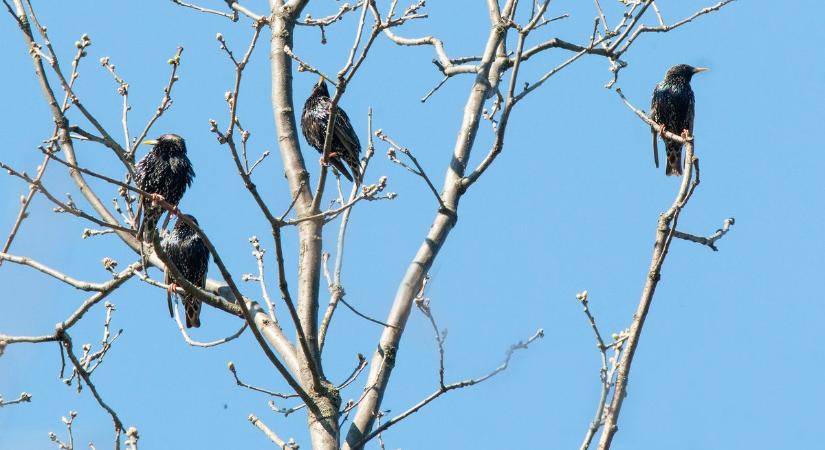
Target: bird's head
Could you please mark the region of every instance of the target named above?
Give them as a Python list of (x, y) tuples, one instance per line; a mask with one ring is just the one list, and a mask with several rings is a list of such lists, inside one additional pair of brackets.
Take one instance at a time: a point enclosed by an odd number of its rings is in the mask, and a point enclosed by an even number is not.
[(147, 145), (152, 145), (154, 150), (172, 153), (186, 153), (186, 147), (184, 139), (178, 135), (174, 134), (163, 134), (156, 139), (148, 140), (141, 143)]
[(689, 82), (694, 74), (702, 72), (708, 70), (708, 68), (700, 67), (695, 67), (685, 64), (680, 64), (672, 67), (668, 70), (665, 76), (665, 80), (683, 79)]
[[(182, 220), (178, 219), (173, 227), (173, 231), (179, 236), (184, 236), (192, 234), (195, 234), (194, 230)], [(187, 218), (199, 226), (197, 219), (193, 216), (188, 214), (182, 214)]]
[(320, 76), (318, 82), (314, 86), (312, 91), (311, 96), (322, 96), (329, 97), (329, 92), (324, 78)]

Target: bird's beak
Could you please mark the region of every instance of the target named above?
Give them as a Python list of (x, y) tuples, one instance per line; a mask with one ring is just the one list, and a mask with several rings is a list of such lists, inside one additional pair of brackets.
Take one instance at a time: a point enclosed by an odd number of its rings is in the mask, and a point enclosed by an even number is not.
[(316, 85), (319, 86), (324, 84), (325, 80), (323, 76), (319, 76), (319, 79)]
[(703, 67), (697, 67), (692, 71), (695, 73), (703, 72), (709, 70), (709, 68)]
[(159, 142), (158, 141), (153, 139), (151, 140), (147, 140), (142, 142), (142, 144), (147, 145), (155, 145)]

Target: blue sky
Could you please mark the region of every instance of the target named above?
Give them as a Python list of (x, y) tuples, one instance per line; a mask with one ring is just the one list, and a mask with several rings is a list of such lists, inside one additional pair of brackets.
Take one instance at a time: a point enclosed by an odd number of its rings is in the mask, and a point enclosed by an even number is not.
[[(703, 182), (679, 221), (682, 231), (709, 235), (732, 215), (737, 223), (715, 251), (681, 240), (673, 244), (636, 358), (614, 449), (815, 448), (825, 393), (821, 380), (825, 353), (819, 341), (825, 312), (825, 235), (822, 231), (823, 145), (817, 139), (825, 112), (825, 63), (810, 49), (825, 38), (822, 2), (803, 0), (770, 6), (765, 2), (738, 2), (672, 33), (644, 36), (632, 47), (618, 85), (637, 106), (647, 108), (651, 90), (669, 66), (682, 62), (712, 68), (695, 78), (697, 153), (701, 160)], [(447, 329), (447, 381), (481, 375), (498, 365), (509, 345), (544, 327), (546, 338), (514, 358), (510, 370), (480, 386), (448, 394), (384, 435), (388, 448), (578, 448), (598, 397), (598, 353), (575, 293), (585, 289), (604, 333), (628, 327), (647, 272), (657, 217), (671, 202), (678, 185), (652, 166), (649, 131), (604, 84), (609, 78), (606, 61), (592, 57), (579, 60), (521, 103), (512, 116), (504, 153), (461, 203), (460, 220), (434, 266), (428, 295), (439, 325)], [(216, 143), (207, 126), (211, 117), (226, 125), (225, 91), (231, 89), (232, 69), (213, 37), (220, 31), (239, 53), (252, 35), (247, 20), (236, 23), (176, 7), (169, 2), (35, 2), (65, 65), (80, 34), (88, 32), (93, 42), (77, 83), (77, 93), (117, 138), (120, 134), (120, 99), (111, 78), (96, 62), (107, 55), (130, 84), (132, 131), (139, 131), (156, 106), (169, 73), (166, 61), (181, 44), (185, 49), (172, 109), (159, 121), (153, 134), (176, 132), (186, 138), (197, 176), (181, 207), (199, 218), (236, 278), (256, 270), (247, 238), (260, 235), (272, 270), (274, 263), (266, 225), (233, 170), (227, 149)], [(245, 420), (253, 412), (278, 432), (310, 448), (302, 413), (285, 418), (270, 413), (264, 396), (236, 387), (225, 365), (232, 359), (245, 381), (275, 389), (287, 389), (249, 335), (213, 350), (187, 347), (167, 314), (163, 292), (133, 280), (109, 299), (118, 306), (112, 326), (125, 330), (94, 377), (101, 393), (128, 425), (139, 427), (142, 448), (271, 448), (271, 444)], [(415, 154), (440, 187), (452, 149), (471, 78), (455, 77), (425, 104), (418, 101), (439, 79), (430, 48), (398, 48), (381, 37), (341, 103), (366, 143), (366, 111), (372, 106), (375, 124)], [(397, 200), (361, 204), (352, 216), (343, 279), (349, 301), (371, 316), (385, 318), (399, 280), (432, 221), (434, 201), (423, 183), (383, 157), (387, 146), (379, 144), (367, 179), (387, 175)], [(0, 448), (48, 448), (47, 431), (65, 433), (59, 417), (77, 409), (75, 436), (80, 448), (92, 440), (102, 449), (111, 443), (111, 423), (86, 390), (79, 395), (59, 382), (58, 345), (10, 346), (0, 360), (0, 394), (9, 399), (26, 390), (34, 402), (0, 409)], [(0, 159), (32, 173), (42, 157), (34, 147), (50, 135), (52, 124), (16, 25), (4, 14), (0, 28), (5, 108), (0, 109), (0, 127), (5, 143)], [(83, 241), (81, 220), (51, 212), (52, 206), (38, 196), (10, 253), (30, 256), (85, 280), (106, 280), (100, 260), (108, 255), (126, 266), (136, 257), (111, 235)], [(28, 269), (5, 263), (0, 270), (0, 334), (40, 334), (49, 332), (87, 296)], [(438, 358), (429, 322), (414, 310), (383, 407), (399, 413), (436, 389)], [(480, 53), (486, 36), (486, 9), (476, 2), (430, 2), (430, 19), (397, 30), (402, 36), (438, 35), (452, 57)], [(245, 76), (239, 117), (251, 132), (251, 152), (275, 149), (266, 45), (259, 47)], [(371, 354), (381, 329), (340, 309), (324, 353), (327, 376), (342, 381), (354, 367), (356, 353)], [(354, 16), (327, 29), (329, 44), (321, 45), (317, 29), (297, 28), (296, 53), (331, 74), (338, 70), (352, 41)], [(572, 17), (540, 30), (536, 40), (553, 36), (584, 43), (595, 16), (590, 3), (553, 1), (550, 15), (570, 12)], [(271, 156), (255, 174), (255, 181), (276, 212), (290, 203), (279, 160)], [(12, 226), (25, 185), (0, 176), (0, 234)], [(237, 323), (207, 307), (194, 337), (207, 341), (233, 332)], [(80, 144), (77, 155), (83, 164), (119, 176), (116, 158), (99, 146)], [(73, 333), (75, 344), (99, 341), (105, 311), (99, 305)], [(528, 82), (569, 55), (561, 51), (530, 60), (521, 74)], [(711, 2), (660, 1), (660, 7), (670, 23)], [(64, 171), (49, 170), (45, 184), (55, 193), (71, 192), (85, 206)], [(317, 78), (296, 72), (295, 95), (298, 105)], [(472, 161), (481, 161), (493, 135), (486, 124), (480, 132)], [(308, 10), (315, 18), (334, 12), (340, 3), (315, 1)], [(286, 241), (288, 274), (295, 276), (295, 239), (289, 234)], [(317, 177), (316, 152), (304, 147), (311, 173)], [(325, 248), (332, 251), (337, 228), (328, 228)], [(357, 399), (363, 380), (341, 395)], [(115, 195), (111, 188), (96, 183), (105, 200)], [(243, 292), (260, 299), (257, 286), (249, 283)], [(247, 6), (263, 12), (265, 1), (249, 1)]]

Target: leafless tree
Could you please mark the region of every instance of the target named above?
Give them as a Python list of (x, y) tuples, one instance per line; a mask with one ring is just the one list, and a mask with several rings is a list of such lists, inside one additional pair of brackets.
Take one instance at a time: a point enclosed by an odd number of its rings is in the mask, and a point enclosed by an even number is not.
[[(16, 220), (0, 253), (0, 262), (24, 265), (75, 288), (93, 293), (51, 333), (19, 336), (0, 334), (0, 353), (11, 344), (59, 342), (64, 356), (60, 377), (80, 390), (84, 384), (114, 423), (114, 448), (119, 449), (123, 432), (127, 448), (138, 448), (137, 428), (128, 429), (91, 378), (120, 333), (109, 330), (115, 306), (105, 301), (106, 315), (100, 349), (76, 348), (70, 334), (91, 309), (133, 278), (164, 290), (170, 287), (150, 276), (149, 267), (168, 268), (179, 282), (178, 293), (188, 292), (209, 305), (238, 318), (238, 333), (213, 342), (198, 342), (189, 337), (175, 312), (182, 336), (190, 345), (213, 346), (228, 342), (249, 329), (264, 354), (292, 390), (287, 393), (272, 392), (244, 383), (232, 362), (228, 366), (238, 385), (297, 402), (293, 408), (271, 407), (281, 415), (305, 408), (312, 448), (357, 450), (377, 437), (383, 449), (382, 433), (449, 391), (480, 383), (507, 369), (515, 350), (525, 349), (544, 334), (541, 329), (509, 348), (502, 363), (485, 375), (449, 383), (444, 374), (444, 335), (437, 325), (425, 293), (429, 271), (457, 221), (460, 201), (503, 153), (510, 114), (522, 99), (585, 56), (604, 58), (612, 73), (605, 86), (613, 90), (626, 63), (624, 56), (634, 42), (647, 35), (672, 31), (733, 1), (724, 0), (668, 25), (654, 0), (623, 0), (620, 15), (606, 14), (598, 0), (593, 3), (595, 18), (579, 44), (544, 35), (550, 24), (569, 16), (548, 1), (486, 0), (489, 26), (481, 54), (464, 57), (450, 55), (444, 42), (435, 36), (407, 37), (403, 31), (405, 23), (427, 19), (424, 0), (400, 6), (398, 1), (363, 0), (343, 4), (324, 18), (311, 17), (309, 0), (270, 0), (266, 11), (260, 2), (213, 1), (210, 7), (175, 0), (171, 1), (190, 11), (252, 24), (251, 40), (240, 50), (219, 34), (215, 36), (234, 73), (234, 82), (226, 96), (228, 117), (210, 121), (210, 132), (230, 151), (236, 172), (269, 225), (276, 268), (265, 267), (264, 244), (254, 236), (251, 240), (258, 271), (243, 280), (260, 283), (260, 300), (242, 296), (234, 273), (225, 265), (211, 237), (185, 216), (178, 215), (204, 239), (220, 272), (220, 280), (209, 280), (205, 290), (185, 281), (163, 251), (157, 238), (145, 248), (136, 238), (137, 197), (147, 194), (133, 185), (136, 148), (170, 106), (184, 49), (180, 48), (169, 61), (170, 75), (156, 112), (135, 133), (129, 113), (129, 87), (106, 57), (99, 61), (115, 80), (122, 98), (121, 131), (108, 130), (73, 89), (92, 39), (84, 34), (76, 43), (76, 52), (70, 64), (61, 62), (31, 0), (2, 0), (12, 20), (18, 27), (54, 123), (53, 133), (39, 148), (44, 158), (33, 176), (2, 161), (0, 167), (29, 186)], [(412, 151), (391, 138), (391, 132), (375, 128), (369, 116), (368, 142), (360, 171), (367, 174), (376, 138), (389, 145), (388, 159), (419, 177), (434, 197), (432, 223), (413, 256), (384, 319), (366, 317), (345, 300), (341, 278), (348, 220), (358, 204), (395, 198), (387, 189), (387, 177), (366, 175), (363, 187), (344, 192), (340, 180), (332, 180), (325, 165), (313, 184), (298, 140), (293, 85), (294, 70), (315, 72), (336, 87), (331, 104), (338, 105), (378, 39), (386, 39), (400, 46), (429, 46), (435, 52), (434, 65), (444, 78), (421, 100), (425, 101), (454, 76), (472, 77), (452, 154), (443, 156), (445, 175), (440, 191)], [(590, 310), (586, 291), (577, 296), (594, 331), (602, 361), (600, 402), (581, 447), (587, 450), (600, 430), (599, 449), (609, 448), (616, 430), (635, 350), (672, 238), (688, 239), (716, 250), (715, 244), (728, 230), (734, 219), (726, 220), (722, 229), (708, 238), (677, 231), (678, 218), (699, 184), (699, 163), (694, 151), (694, 137), (663, 132), (669, 138), (686, 144), (685, 173), (673, 204), (658, 218), (654, 252), (639, 307), (628, 329), (606, 343)], [(53, 203), (57, 212), (78, 216), (91, 224), (84, 237), (113, 233), (135, 253), (135, 262), (118, 271), (115, 260), (103, 261), (112, 278), (102, 283), (79, 280), (38, 261), (9, 252), (33, 198), (39, 194)], [(250, 162), (247, 144), (249, 132), (240, 125), (239, 112), (245, 68), (262, 44), (264, 33), (268, 31), (271, 72), (271, 103), (277, 134), (273, 136), (289, 186), (287, 211), (272, 211), (273, 201), (260, 195), (252, 176), (268, 152)], [(400, 342), (414, 304), (431, 322), (440, 355), (439, 386), (434, 392), (399, 415), (383, 419), (382, 400), (389, 386)], [(384, 328), (371, 358), (361, 357), (349, 378), (337, 386), (327, 379), (323, 351), (329, 326), (340, 304)], [(325, 43), (325, 29), (343, 20), (356, 21), (354, 41), (338, 73), (325, 74), (305, 56), (308, 43), (293, 41), (295, 26), (317, 27)], [(103, 174), (85, 168), (73, 145), (80, 140), (100, 144), (123, 164), (121, 174)], [(91, 210), (85, 210), (69, 196), (62, 200), (42, 182), (46, 169), (67, 171)], [(519, 79), (521, 67), (543, 52), (557, 52), (567, 57), (534, 80)], [(479, 128), (487, 123), (494, 129), (494, 142), (476, 167), (469, 165)], [(279, 435), (254, 414), (248, 420), (279, 448), (298, 448), (296, 443)], [(112, 205), (107, 205), (88, 180), (101, 180), (119, 193)], [(297, 252), (299, 265), (297, 279), (288, 279), (284, 265), (284, 252)], [(280, 298), (288, 314), (278, 311), (264, 279), (277, 276)], [(342, 402), (341, 390), (354, 385), (362, 373), (366, 374), (355, 400)], [(51, 439), (62, 448), (72, 448), (73, 411), (65, 422), (69, 440)], [(615, 89), (621, 100), (647, 124), (656, 125)], [(297, 233), (297, 249), (284, 248), (283, 233)], [(336, 250), (331, 271), (323, 243), (332, 241)], [(324, 192), (338, 187), (331, 207), (323, 208)], [(328, 126), (323, 156), (331, 154), (333, 126)], [(337, 235), (325, 241), (324, 227), (337, 223)], [(31, 401), (31, 395), (24, 393), (0, 406)], [(288, 321), (295, 330), (294, 342), (284, 332), (281, 321)], [(329, 291), (329, 303), (322, 307), (322, 281)], [(158, 203), (171, 213), (176, 207), (160, 199)]]

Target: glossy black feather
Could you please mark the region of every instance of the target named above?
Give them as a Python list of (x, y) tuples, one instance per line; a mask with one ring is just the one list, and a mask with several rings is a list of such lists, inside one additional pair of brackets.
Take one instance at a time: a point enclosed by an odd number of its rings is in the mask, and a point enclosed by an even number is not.
[[(196, 232), (182, 221), (178, 220), (170, 232), (161, 243), (163, 250), (187, 280), (196, 286), (204, 289), (210, 256), (207, 246)], [(200, 319), (201, 301), (187, 292), (182, 298), (185, 311), (187, 328), (200, 326)], [(165, 273), (164, 282), (169, 285), (172, 281), (171, 273), (168, 269)], [(185, 215), (197, 224), (197, 220), (192, 215)], [(171, 307), (171, 299), (167, 298), (169, 302)]]
[[(668, 70), (663, 80), (657, 84), (653, 92), (651, 104), (651, 119), (658, 124), (663, 124), (667, 131), (680, 135), (684, 130), (688, 130), (692, 135), (694, 122), (695, 106), (694, 94), (689, 83), (698, 69), (682, 64), (674, 66)], [(681, 175), (682, 171), (681, 155), (682, 145), (678, 142), (663, 138), (666, 145), (667, 162), (665, 171), (667, 175)], [(657, 155), (656, 134), (658, 130), (652, 129), (654, 136), (654, 151)]]
[[(187, 156), (185, 141), (179, 136), (172, 134), (166, 134), (159, 137), (153, 147), (135, 166), (135, 182), (137, 187), (147, 192), (162, 195), (167, 202), (177, 205), (192, 182), (195, 175), (192, 165)], [(141, 198), (141, 205), (143, 210), (144, 220), (139, 228), (142, 232), (139, 238), (147, 241), (151, 240), (158, 221), (164, 210), (158, 207), (152, 207), (150, 199)]]
[[(347, 115), (342, 109), (338, 107), (333, 131), (331, 153), (336, 154), (328, 161), (349, 180), (361, 184), (360, 160), (361, 145)], [(302, 132), (307, 142), (319, 152), (323, 154), (323, 150), (327, 126), (331, 109), (331, 100), (325, 83), (322, 78), (314, 87), (304, 106), (301, 119)], [(352, 171), (354, 178), (350, 174), (346, 166)]]

